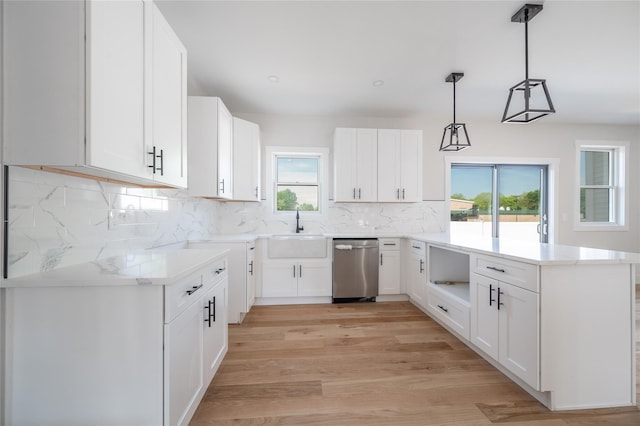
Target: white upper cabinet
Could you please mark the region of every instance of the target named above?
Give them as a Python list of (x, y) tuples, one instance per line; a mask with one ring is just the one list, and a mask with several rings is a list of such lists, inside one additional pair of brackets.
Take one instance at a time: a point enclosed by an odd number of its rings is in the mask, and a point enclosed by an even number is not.
[(250, 201), (260, 201), (260, 154), (261, 150), (260, 143), (260, 130), (257, 124), (235, 117), (233, 119), (233, 197), (235, 200)]
[[(133, 1), (88, 1), (6, 2), (3, 13), (4, 86), (5, 90), (5, 163), (12, 165), (43, 166), (47, 168), (73, 171), (86, 175), (148, 185), (159, 184), (184, 187), (187, 181), (172, 177), (181, 172), (175, 163), (181, 163), (172, 150), (186, 143), (184, 127), (178, 132), (168, 132), (156, 151), (164, 151), (164, 179), (156, 179), (151, 166), (153, 162), (151, 155), (155, 142), (149, 128), (152, 119), (175, 123), (184, 118), (184, 105), (172, 104), (179, 96), (153, 96), (149, 91), (153, 81), (154, 71), (165, 72), (166, 61), (149, 63), (152, 50), (163, 45), (164, 40), (154, 40), (147, 23), (163, 19), (152, 2)], [(182, 46), (179, 78), (166, 79), (161, 74), (158, 81), (165, 91), (176, 93), (184, 92), (186, 77), (186, 53)], [(159, 135), (167, 129), (157, 128)]]
[(422, 130), (378, 129), (378, 202), (417, 202), (422, 200)]
[(377, 201), (378, 166), (377, 157), (377, 145), (378, 141), (376, 129), (336, 128), (334, 138), (334, 198), (336, 202), (366, 202)]
[(189, 168), (189, 194), (194, 196), (231, 199), (233, 195), (233, 150), (233, 117), (219, 97), (189, 96), (188, 101), (188, 127), (189, 141), (188, 150)]
[(422, 130), (336, 128), (334, 138), (334, 198), (336, 202), (418, 202), (422, 200)]
[[(90, 84), (86, 86), (86, 114), (87, 125), (86, 165), (142, 178), (151, 178), (152, 171), (145, 166), (144, 137), (144, 110), (145, 59), (144, 9), (142, 1), (125, 2), (87, 2), (86, 79)], [(62, 158), (41, 158), (41, 165), (71, 165), (65, 152), (55, 150)], [(52, 109), (42, 110), (34, 120), (55, 118)], [(56, 138), (54, 143), (47, 144), (51, 150), (66, 141)], [(23, 129), (27, 131), (47, 131), (34, 125), (34, 129)], [(85, 77), (78, 71), (77, 80), (82, 81)], [(35, 140), (43, 141), (45, 135), (40, 135)], [(13, 143), (9, 141), (9, 150), (13, 149)], [(74, 117), (79, 123), (83, 120), (78, 117)], [(72, 66), (73, 61), (69, 61), (66, 66)], [(81, 164), (83, 160), (79, 157), (77, 163)], [(80, 103), (78, 112), (82, 113)], [(114, 31), (114, 24), (119, 30)]]
[(146, 15), (147, 19), (145, 28), (151, 33), (146, 40), (151, 40), (151, 47), (146, 49), (148, 67), (151, 71), (147, 79), (147, 88), (146, 93), (150, 95), (147, 111), (148, 112), (146, 133), (151, 136), (146, 145), (147, 154), (152, 156), (149, 166), (154, 172), (154, 181), (187, 188), (187, 51), (159, 10), (153, 2), (146, 2), (147, 11)]

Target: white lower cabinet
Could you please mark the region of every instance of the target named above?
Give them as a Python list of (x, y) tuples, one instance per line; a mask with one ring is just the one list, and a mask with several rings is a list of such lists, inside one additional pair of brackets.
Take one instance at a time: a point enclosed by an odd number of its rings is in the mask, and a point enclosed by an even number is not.
[[(539, 305), (539, 293), (497, 279), (493, 277), (472, 273), (470, 288), (471, 307), (470, 336), (471, 342), (533, 388), (540, 390)], [(503, 264), (493, 266), (490, 260), (486, 267), (492, 273), (508, 273)]]
[(379, 277), (378, 284), (379, 288), (378, 295), (396, 295), (401, 293), (400, 278), (400, 264), (401, 260), (400, 253), (400, 239), (396, 238), (378, 238), (379, 248)]
[(288, 259), (286, 260), (269, 260), (263, 262), (263, 280), (262, 297), (301, 297), (332, 296), (332, 289), (331, 264), (329, 259)]
[(443, 290), (440, 286), (432, 283), (427, 283), (427, 310), (431, 315), (436, 317), (466, 340), (469, 340), (469, 315), (470, 310), (468, 301), (465, 301), (457, 297), (447, 290)]
[(187, 425), (194, 413), (228, 348), (227, 322), (226, 317), (228, 278), (228, 262), (226, 258), (216, 262), (204, 270), (196, 273), (180, 284), (166, 287), (172, 291), (165, 297), (164, 381), (164, 425)]
[(186, 424), (197, 407), (198, 397), (203, 388), (203, 355), (202, 298), (197, 298), (188, 308), (172, 321), (165, 325), (164, 329), (165, 361), (165, 374), (164, 379), (165, 397), (164, 416), (166, 420), (165, 424), (173, 425)]
[(426, 284), (427, 280), (426, 275), (426, 245), (423, 241), (409, 240), (409, 250), (407, 270), (407, 284), (410, 298), (415, 303), (422, 307), (426, 307)]
[[(10, 425), (188, 425), (227, 349), (226, 296), (228, 282), (226, 259), (222, 257), (172, 285), (109, 285), (6, 288), (6, 319), (8, 326), (6, 332), (6, 384), (3, 395), (4, 417), (0, 423)], [(215, 311), (215, 320), (209, 316)]]
[(211, 277), (213, 284), (205, 295), (203, 302), (204, 319), (203, 324), (203, 369), (204, 383), (207, 384), (211, 382), (228, 349), (228, 328), (227, 324), (228, 302), (228, 287), (227, 278), (222, 271), (216, 275), (217, 268)]
[[(583, 254), (579, 247), (573, 259), (574, 246), (514, 246), (516, 255), (506, 255), (495, 245), (490, 250), (467, 249), (458, 244), (446, 245), (430, 241), (428, 258), (427, 311), (432, 318), (457, 335), (473, 349), (551, 410), (563, 410), (631, 406), (636, 406), (635, 377), (636, 373), (634, 329), (635, 319), (635, 265), (614, 260), (619, 253), (604, 251), (593, 260), (581, 258)], [(520, 254), (520, 248), (526, 248), (527, 257)], [(417, 304), (414, 288), (410, 298)]]
[(229, 278), (227, 320), (228, 323), (237, 324), (242, 322), (244, 317), (255, 303), (256, 291), (256, 278), (257, 268), (255, 255), (257, 248), (256, 242), (254, 241), (227, 241), (223, 242), (205, 241), (189, 242), (189, 248), (204, 249), (218, 249), (229, 250), (228, 256)]

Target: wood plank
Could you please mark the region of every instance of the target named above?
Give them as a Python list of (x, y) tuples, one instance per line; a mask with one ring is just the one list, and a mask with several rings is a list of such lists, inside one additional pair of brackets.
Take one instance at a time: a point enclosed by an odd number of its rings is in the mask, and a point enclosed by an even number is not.
[(640, 412), (636, 406), (616, 409), (551, 412), (438, 324), (408, 302), (378, 302), (362, 304), (261, 306), (253, 307), (242, 324), (229, 327), (229, 351), (192, 420), (191, 425), (381, 425), (478, 425), (501, 424), (554, 426), (586, 424), (640, 425)]

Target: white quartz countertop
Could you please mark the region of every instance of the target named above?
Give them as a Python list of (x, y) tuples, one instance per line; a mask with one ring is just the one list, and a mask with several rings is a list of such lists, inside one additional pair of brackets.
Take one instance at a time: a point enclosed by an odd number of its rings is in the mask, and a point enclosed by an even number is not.
[(39, 273), (4, 280), (1, 286), (6, 288), (11, 287), (97, 286), (138, 285), (169, 285), (178, 281), (226, 255), (229, 250), (187, 249), (159, 249), (131, 252), (123, 255)]
[(256, 234), (218, 234), (209, 239), (205, 240), (189, 240), (188, 243), (215, 243), (238, 242), (255, 242), (259, 238), (264, 237), (264, 235)]
[(562, 264), (587, 264), (620, 263), (631, 264), (640, 263), (640, 254), (636, 253), (553, 244), (545, 244), (495, 239), (483, 239), (466, 237), (454, 237), (444, 233), (437, 233), (433, 234), (420, 234), (406, 236), (409, 238), (448, 247), (472, 252), (488, 254), (500, 257), (513, 259), (541, 265)]
[[(328, 238), (405, 238), (418, 240), (469, 252), (482, 253), (526, 262), (539, 265), (548, 264), (572, 264), (633, 263), (640, 264), (640, 253), (633, 253), (620, 251), (553, 244), (545, 244), (517, 241), (460, 236), (456, 237), (443, 233), (401, 234), (373, 232), (371, 233), (326, 233), (313, 235), (322, 235)], [(248, 242), (263, 238), (270, 238), (271, 234), (222, 234), (204, 242)], [(296, 235), (314, 234), (304, 232)]]

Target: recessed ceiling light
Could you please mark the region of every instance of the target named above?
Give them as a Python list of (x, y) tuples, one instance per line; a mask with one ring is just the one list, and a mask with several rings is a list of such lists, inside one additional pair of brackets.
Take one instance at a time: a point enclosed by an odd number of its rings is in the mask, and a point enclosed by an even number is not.
[(279, 76), (275, 75), (269, 75), (268, 78), (269, 81), (273, 83), (278, 83), (280, 80)]
[(372, 81), (374, 82), (372, 83), (374, 87), (379, 87), (384, 85), (384, 81), (382, 80), (374, 80), (376, 81)]

